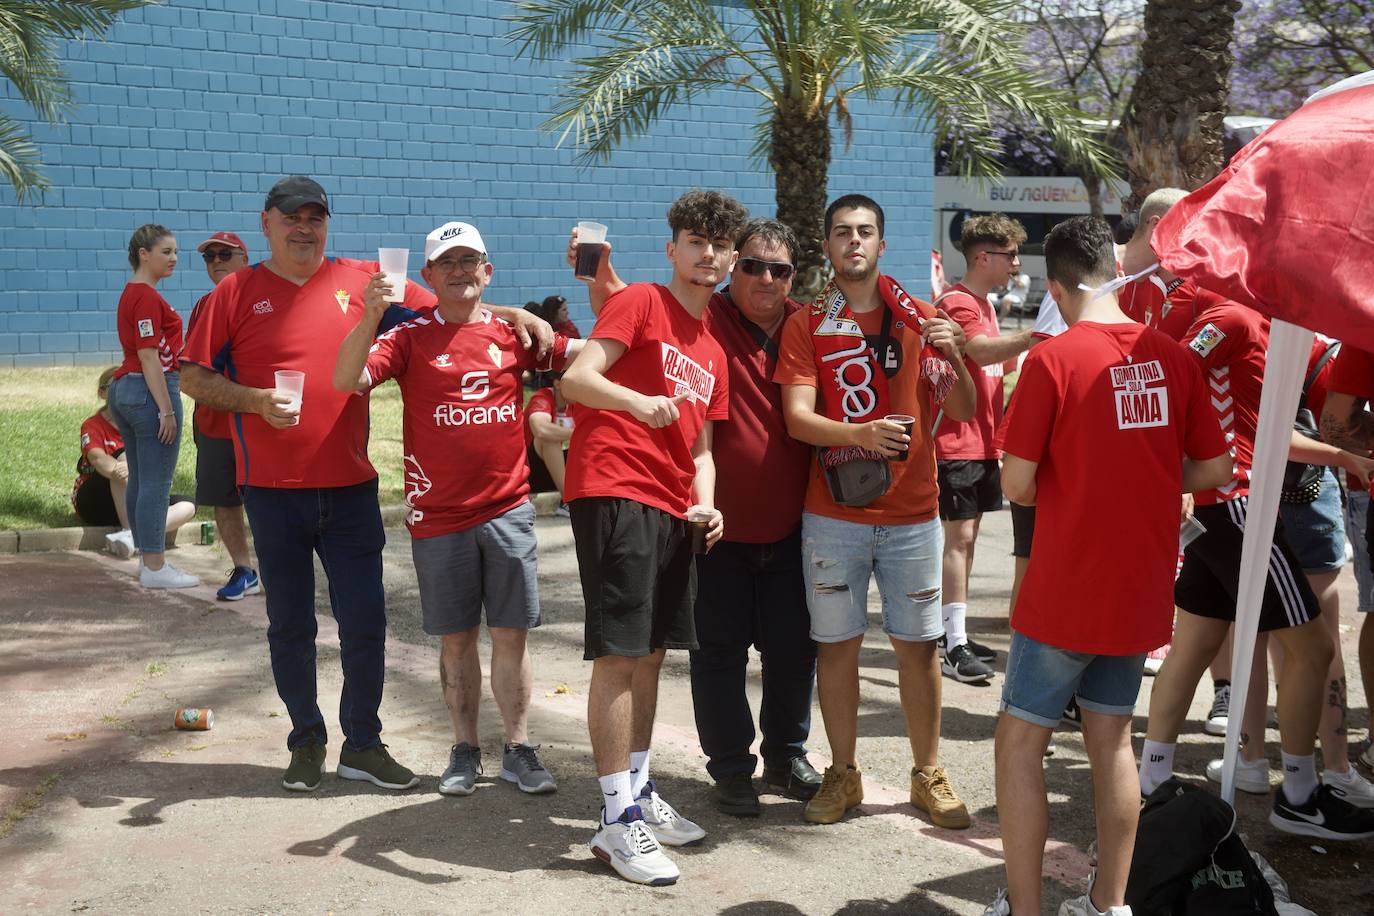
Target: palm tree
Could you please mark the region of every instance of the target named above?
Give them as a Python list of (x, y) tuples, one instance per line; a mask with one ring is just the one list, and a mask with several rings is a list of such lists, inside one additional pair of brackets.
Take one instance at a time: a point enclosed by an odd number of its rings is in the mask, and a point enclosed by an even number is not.
[(573, 72), (545, 125), (577, 143), (584, 161), (604, 160), (617, 145), (644, 134), (669, 108), (714, 90), (744, 88), (760, 99), (755, 154), (767, 158), (775, 174), (777, 216), (800, 237), (803, 287), (818, 287), (823, 268), (820, 247), (834, 124), (849, 141), (854, 128), (851, 98), (888, 98), (918, 121), (929, 117), (967, 175), (992, 175), (998, 172), (995, 128), (1008, 119), (1038, 123), (1065, 152), (1105, 175), (1113, 174), (1110, 159), (1066, 97), (1028, 69), (1020, 55), (1014, 3), (994, 0), (745, 0), (727, 4), (688, 0), (520, 0), (512, 34), (524, 53), (545, 59), (591, 38), (594, 44), (573, 62)]
[[(75, 105), (56, 47), (57, 41), (89, 34), (101, 37), (121, 12), (147, 5), (155, 0), (0, 0), (0, 73), (43, 120), (51, 124), (60, 123)], [(48, 186), (39, 168), (41, 161), (38, 149), (21, 124), (8, 115), (0, 114), (0, 175), (9, 180), (21, 202)]]
[(1124, 128), (1127, 145), (1127, 170), (1132, 193), (1127, 209), (1135, 207), (1153, 189), (1169, 186), (1192, 190), (1206, 183), (1224, 167), (1222, 122), (1227, 112), (1235, 18), (1241, 0), (1148, 0), (1144, 18), (1146, 35), (1141, 50), (1142, 70), (1134, 88)]

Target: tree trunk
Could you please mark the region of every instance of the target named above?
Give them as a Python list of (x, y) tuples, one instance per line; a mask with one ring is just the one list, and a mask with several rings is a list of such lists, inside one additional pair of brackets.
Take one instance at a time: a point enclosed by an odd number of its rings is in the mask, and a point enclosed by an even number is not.
[(1094, 171), (1085, 168), (1081, 170), (1081, 176), (1087, 196), (1091, 215), (1099, 219), (1104, 217), (1104, 210), (1102, 202), (1102, 180)]
[(798, 273), (793, 289), (793, 298), (805, 302), (819, 292), (829, 275), (829, 267), (822, 254), (821, 247), (824, 213), (827, 202), (827, 177), (831, 154), (830, 130), (826, 114), (809, 113), (803, 105), (785, 99), (775, 110), (771, 123), (771, 147), (769, 160), (775, 175), (777, 219), (792, 228), (799, 240)]
[(1223, 168), (1222, 120), (1227, 111), (1235, 15), (1241, 0), (1148, 0), (1144, 20), (1146, 35), (1141, 51), (1142, 69), (1124, 125), (1127, 147), (1127, 165), (1131, 194), (1126, 208), (1134, 211), (1146, 195), (1157, 188), (1171, 186), (1191, 190), (1203, 185)]

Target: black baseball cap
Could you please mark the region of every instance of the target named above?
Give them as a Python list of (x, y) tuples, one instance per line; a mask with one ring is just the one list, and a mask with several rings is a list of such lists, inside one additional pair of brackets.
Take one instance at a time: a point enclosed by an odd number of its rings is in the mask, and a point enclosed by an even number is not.
[(304, 176), (288, 176), (279, 180), (268, 192), (264, 206), (264, 210), (275, 208), (286, 214), (291, 214), (306, 204), (315, 204), (321, 206), (328, 215), (329, 207), (326, 193), (322, 186), (312, 179)]

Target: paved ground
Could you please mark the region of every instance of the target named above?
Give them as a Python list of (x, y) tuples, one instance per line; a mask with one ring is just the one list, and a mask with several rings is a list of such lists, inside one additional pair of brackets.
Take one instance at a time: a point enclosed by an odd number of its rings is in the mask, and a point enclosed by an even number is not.
[[(587, 665), (580, 658), (580, 595), (566, 521), (540, 519), (541, 581), (547, 624), (532, 637), (536, 684), (531, 730), (562, 787), (554, 796), (527, 797), (490, 778), (469, 799), (443, 799), (434, 789), (450, 743), (433, 641), (421, 634), (406, 532), (392, 530), (386, 572), (392, 614), (383, 735), (396, 756), (424, 775), (420, 788), (396, 796), (329, 776), (315, 795), (291, 796), (279, 788), (287, 726), (269, 676), (262, 598), (217, 605), (209, 587), (176, 594), (143, 593), (130, 579), (135, 564), (88, 553), (0, 557), (0, 731), (7, 735), (0, 761), (0, 912), (183, 912), (422, 913), (442, 911), (608, 913), (670, 907), (679, 912), (980, 914), (1002, 879), (992, 783), (991, 741), (998, 689), (944, 683), (944, 757), (976, 820), (971, 831), (933, 829), (906, 802), (908, 755), (892, 657), (880, 634), (870, 636), (863, 656), (860, 756), (867, 798), (859, 814), (832, 828), (803, 825), (799, 804), (770, 795), (758, 821), (738, 821), (714, 813), (694, 731), (684, 653), (667, 664), (653, 768), (667, 798), (710, 831), (701, 847), (676, 853), (684, 878), (673, 888), (650, 890), (621, 883), (585, 849), (599, 804), (584, 726)], [(1246, 836), (1293, 884), (1296, 899), (1324, 916), (1374, 912), (1369, 845), (1312, 851), (1311, 844), (1275, 835), (1263, 825), (1269, 801), (1242, 796), (1239, 808)], [(1083, 884), (1091, 835), (1090, 786), (1081, 739), (1069, 730), (1046, 766), (1053, 810), (1045, 896), (1055, 903)], [(1005, 650), (1010, 531), (1005, 512), (986, 522), (973, 587), (970, 628), (980, 640)], [(328, 613), (321, 615), (320, 693), (336, 749), (339, 737), (332, 708), (339, 689), (337, 643)], [(1180, 772), (1197, 774), (1221, 745), (1196, 725), (1211, 696), (1203, 687), (1179, 759)], [(227, 564), (216, 547), (176, 550), (175, 561), (217, 581)], [(180, 705), (212, 706), (217, 720), (210, 732), (176, 732), (171, 712)], [(488, 696), (483, 728), (489, 773), (499, 768), (500, 724)], [(1364, 723), (1366, 700), (1352, 682), (1353, 722)], [(1355, 664), (1355, 631), (1346, 626), (1346, 658)], [(813, 748), (826, 747), (817, 712)]]

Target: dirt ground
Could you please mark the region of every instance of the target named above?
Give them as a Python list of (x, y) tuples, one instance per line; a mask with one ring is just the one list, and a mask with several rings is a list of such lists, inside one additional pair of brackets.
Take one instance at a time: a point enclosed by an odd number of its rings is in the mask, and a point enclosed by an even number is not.
[[(438, 688), (436, 643), (422, 633), (407, 534), (391, 529), (385, 566), (391, 619), (383, 736), (395, 756), (422, 775), (421, 787), (398, 795), (332, 776), (339, 740), (335, 707), (340, 685), (336, 636), (320, 576), (320, 694), (331, 733), (329, 774), (317, 793), (296, 796), (279, 788), (288, 725), (269, 673), (263, 598), (217, 604), (213, 592), (228, 565), (219, 547), (179, 548), (173, 560), (214, 584), (180, 593), (142, 592), (132, 579), (136, 563), (88, 553), (0, 557), (0, 772), (0, 912), (211, 913), (649, 912), (757, 914), (980, 914), (1003, 881), (993, 792), (992, 733), (1000, 687), (944, 683), (943, 757), (975, 818), (973, 829), (955, 832), (932, 827), (906, 803), (909, 760), (892, 656), (875, 616), (861, 661), (864, 697), (858, 732), (867, 799), (858, 813), (831, 827), (805, 825), (800, 804), (770, 794), (757, 821), (716, 814), (694, 729), (685, 653), (673, 653), (665, 669), (652, 767), (664, 796), (710, 832), (700, 847), (671, 851), (684, 876), (675, 887), (649, 890), (620, 881), (586, 850), (600, 802), (584, 725), (588, 664), (581, 660), (581, 601), (567, 521), (539, 519), (544, 625), (531, 636), (536, 679), (530, 732), (561, 788), (552, 796), (526, 796), (496, 779), (502, 728), (488, 691), (482, 715), (487, 775), (469, 798), (442, 798), (435, 789), (452, 738)], [(1323, 916), (1374, 912), (1372, 844), (1312, 844), (1267, 828), (1268, 799), (1240, 796), (1242, 832), (1291, 883), (1295, 899)], [(1052, 834), (1046, 858), (1046, 907), (1083, 890), (1092, 830), (1090, 780), (1080, 735), (1062, 729), (1047, 767)], [(970, 629), (978, 639), (1005, 652), (1010, 533), (1006, 512), (986, 518), (971, 590)], [(1178, 755), (1178, 771), (1197, 780), (1222, 743), (1200, 731), (1211, 690), (1201, 686)], [(1356, 672), (1356, 620), (1348, 611), (1343, 633), (1356, 738), (1368, 717)], [(179, 706), (212, 706), (215, 727), (202, 733), (172, 730), (172, 713)], [(825, 741), (818, 710), (814, 716), (812, 761), (823, 766)], [(1347, 569), (1341, 580), (1343, 605), (1353, 609), (1353, 580)], [(759, 688), (756, 662), (749, 683), (756, 701)]]

